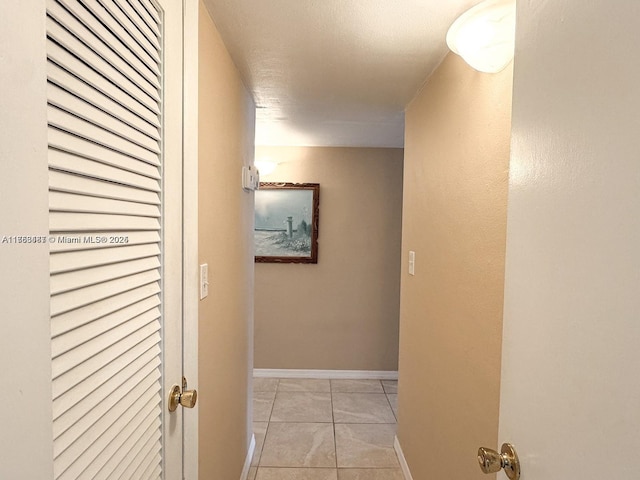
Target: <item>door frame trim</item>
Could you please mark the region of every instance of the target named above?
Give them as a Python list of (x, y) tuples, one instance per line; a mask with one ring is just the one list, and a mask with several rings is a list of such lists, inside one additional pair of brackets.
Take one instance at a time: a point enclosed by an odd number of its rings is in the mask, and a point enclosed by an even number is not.
[[(198, 46), (199, 0), (182, 0), (183, 18), (183, 234), (183, 371), (191, 386), (198, 389), (198, 310), (199, 306), (198, 289), (198, 55)], [(194, 408), (183, 415), (183, 478), (189, 480), (198, 480), (198, 407)]]

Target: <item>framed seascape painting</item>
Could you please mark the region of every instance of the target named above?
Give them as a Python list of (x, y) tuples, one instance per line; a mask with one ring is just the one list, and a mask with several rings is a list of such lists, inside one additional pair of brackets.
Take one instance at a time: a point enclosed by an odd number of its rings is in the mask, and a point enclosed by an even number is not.
[(262, 263), (317, 263), (318, 257), (319, 184), (311, 183), (279, 183), (263, 182), (255, 193), (255, 226), (254, 233), (255, 255), (255, 262)]

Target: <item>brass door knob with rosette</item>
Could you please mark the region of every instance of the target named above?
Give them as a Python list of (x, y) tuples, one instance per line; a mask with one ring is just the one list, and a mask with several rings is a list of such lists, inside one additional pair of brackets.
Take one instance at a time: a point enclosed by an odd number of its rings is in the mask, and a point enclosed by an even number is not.
[(182, 389), (178, 385), (174, 385), (169, 393), (168, 408), (170, 412), (174, 412), (177, 408), (180, 405), (186, 408), (194, 408), (197, 401), (197, 390), (187, 390), (187, 383), (185, 378), (183, 376)]
[(505, 473), (510, 480), (519, 480), (520, 476), (520, 463), (514, 447), (508, 443), (503, 443), (500, 454), (497, 451), (483, 447), (479, 448), (478, 453), (478, 461), (481, 469), (485, 474), (498, 472), (503, 468)]

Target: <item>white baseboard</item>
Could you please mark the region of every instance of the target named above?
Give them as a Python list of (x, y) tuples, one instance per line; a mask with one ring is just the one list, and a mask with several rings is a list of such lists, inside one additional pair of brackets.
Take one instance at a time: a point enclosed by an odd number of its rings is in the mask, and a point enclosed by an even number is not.
[(413, 480), (413, 478), (410, 471), (400, 444), (397, 435), (394, 440), (394, 449), (396, 452), (401, 468), (405, 480)]
[(293, 369), (254, 369), (253, 372), (254, 377), (265, 378), (301, 378), (324, 379), (369, 379), (396, 380), (398, 377), (398, 371), (376, 371), (354, 370), (315, 370)]
[(252, 436), (247, 454), (240, 479), (241, 480), (247, 480), (252, 460), (256, 445), (256, 439), (253, 433)]

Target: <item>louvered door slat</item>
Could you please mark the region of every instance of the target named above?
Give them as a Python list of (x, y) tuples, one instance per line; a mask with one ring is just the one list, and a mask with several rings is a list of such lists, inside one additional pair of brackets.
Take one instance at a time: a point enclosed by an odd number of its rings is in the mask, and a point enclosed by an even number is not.
[(159, 449), (155, 446), (151, 446), (149, 454), (147, 456), (135, 473), (136, 477), (142, 480), (148, 480), (150, 474), (152, 474), (160, 460)]
[(160, 479), (162, 472), (161, 388), (162, 384), (162, 159), (162, 30), (159, 13), (136, 0), (47, 0), (47, 75), (49, 163), (49, 198), (51, 319), (54, 480), (105, 479), (118, 471), (118, 480)]
[(109, 97), (114, 101), (118, 102), (125, 108), (129, 110), (153, 125), (159, 128), (160, 124), (155, 112), (147, 107), (141, 108), (141, 105), (132, 97), (124, 93), (123, 89), (119, 88), (98, 72), (92, 69), (61, 46), (52, 42), (48, 42), (47, 54), (50, 61), (74, 75), (87, 84), (93, 87), (99, 92)]
[(145, 65), (151, 71), (160, 76), (159, 62), (152, 57), (142, 46), (140, 46), (133, 36), (114, 19), (107, 10), (103, 7), (102, 2), (95, 0), (82, 0), (82, 3), (116, 36), (123, 46), (133, 52), (137, 59)]
[[(55, 127), (50, 127), (47, 132), (50, 150), (60, 151), (64, 153), (71, 154), (78, 157), (87, 159), (123, 170), (122, 174), (130, 172), (158, 180), (159, 175), (157, 158), (153, 163), (144, 162), (88, 140)], [(157, 190), (156, 187), (150, 190)]]
[(161, 140), (157, 126), (138, 115), (87, 83), (78, 77), (73, 75), (68, 71), (63, 69), (55, 63), (49, 62), (47, 66), (47, 75), (49, 82), (60, 87), (72, 92), (80, 98), (86, 101), (98, 106), (109, 114), (157, 141)]
[(104, 423), (110, 420), (103, 418), (109, 414), (123, 413), (127, 408), (130, 402), (138, 398), (153, 386), (160, 378), (160, 370), (154, 367), (150, 372), (146, 372), (146, 374), (131, 378), (114, 391), (113, 394), (107, 397), (92, 410), (85, 415), (69, 429), (55, 439), (53, 456), (57, 458), (68, 449), (85, 434), (91, 435), (93, 431), (98, 431), (103, 430)]
[(121, 381), (114, 381), (118, 376), (126, 374), (129, 367), (135, 364), (141, 366), (147, 363), (136, 363), (140, 359), (148, 355), (152, 355), (159, 358), (160, 350), (159, 346), (154, 343), (155, 338), (148, 338), (133, 347), (123, 354), (122, 357), (124, 364), (114, 363), (107, 365), (93, 376), (80, 383), (57, 396), (53, 402), (53, 413), (56, 421), (64, 415), (76, 415), (75, 410), (76, 406), (82, 405), (80, 401), (89, 395), (102, 393), (102, 399), (109, 392), (119, 385)]
[(159, 13), (155, 5), (149, 0), (138, 0), (139, 4), (144, 7), (152, 18), (156, 25), (160, 25), (161, 18)]
[[(77, 58), (84, 64), (110, 81), (120, 89), (153, 112), (158, 113), (159, 94), (157, 89), (152, 87), (146, 80), (133, 69), (125, 67), (126, 71), (122, 71), (110, 62), (119, 63), (111, 53), (106, 60), (95, 51), (100, 49), (96, 38), (90, 48), (74, 34), (72, 27), (63, 24), (49, 12), (47, 19), (47, 34), (50, 39)], [(131, 73), (134, 78), (129, 78), (126, 73)], [(141, 80), (142, 86), (135, 83)], [(84, 41), (92, 41), (85, 37)]]
[(125, 382), (142, 372), (149, 374), (154, 369), (160, 367), (160, 362), (157, 349), (152, 348), (136, 359), (124, 368), (119, 374), (112, 377), (93, 391), (83, 397), (75, 404), (73, 408), (58, 414), (56, 420), (53, 424), (53, 435), (54, 439), (58, 437), (81, 419), (92, 410), (106, 398), (110, 396)]
[(54, 149), (51, 149), (49, 157), (51, 168), (85, 176), (92, 176), (98, 179), (108, 181), (118, 181), (118, 183), (128, 186), (158, 192), (160, 191), (160, 186), (157, 178), (151, 178), (102, 163), (91, 160), (66, 152)]
[(59, 212), (98, 213), (103, 214), (117, 214), (158, 218), (160, 217), (160, 211), (158, 206), (126, 201), (100, 198), (96, 197), (88, 197), (80, 195), (60, 192), (51, 192), (50, 197), (50, 206), (51, 210)]
[(151, 388), (131, 403), (122, 406), (117, 419), (111, 423), (110, 419), (95, 426), (79, 438), (67, 449), (54, 459), (54, 473), (61, 479), (88, 478), (92, 477), (86, 471), (109, 443), (120, 433), (128, 428), (128, 422), (139, 414), (143, 415), (157, 406), (159, 398), (158, 394)]
[(48, 37), (74, 56), (80, 59), (82, 63), (96, 72), (104, 78), (116, 85), (121, 92), (118, 96), (125, 94), (129, 96), (155, 114), (159, 113), (158, 99), (154, 95), (147, 92), (124, 74), (115, 68), (108, 62), (87, 47), (62, 26), (51, 17), (47, 17), (47, 29)]
[[(84, 137), (72, 131), (68, 131), (64, 129), (64, 125), (59, 126), (51, 125), (47, 131), (47, 137), (51, 148), (116, 167), (128, 172), (132, 172), (155, 179), (160, 179), (158, 169), (160, 164), (157, 156), (149, 156), (145, 153), (145, 159), (136, 158), (133, 155), (116, 150), (107, 145), (95, 143), (93, 139)], [(80, 127), (87, 123), (79, 123)]]
[[(53, 391), (54, 399), (58, 396), (72, 388), (81, 384), (94, 375), (97, 377), (90, 379), (98, 384), (102, 383), (108, 379), (108, 372), (114, 371), (119, 372), (126, 366), (126, 361), (130, 359), (125, 354), (135, 346), (145, 341), (154, 342), (160, 342), (159, 327), (154, 323), (150, 323), (133, 334), (110, 346), (91, 359), (71, 370), (53, 379)], [(112, 367), (107, 370), (106, 366)]]
[(145, 460), (150, 454), (150, 449), (149, 440), (145, 444), (141, 445), (132, 462), (127, 470), (125, 471), (125, 475), (134, 478), (141, 478), (139, 471), (141, 466)]
[(59, 3), (54, 0), (47, 0), (47, 12), (49, 16), (71, 33), (83, 43), (93, 50), (103, 59), (135, 83), (152, 98), (158, 102), (159, 98), (157, 77), (154, 82), (151, 75), (151, 81), (128, 63), (112, 49), (108, 45), (103, 42), (97, 34), (74, 16)]
[[(107, 432), (116, 434), (111, 438), (107, 437), (104, 439), (105, 447), (99, 454), (95, 456), (95, 460), (84, 473), (89, 478), (95, 478), (96, 473), (100, 471), (111, 458), (115, 452), (117, 452), (119, 447), (133, 431), (132, 424), (126, 424), (125, 428), (120, 430), (116, 430), (112, 428), (112, 432)], [(162, 402), (158, 394), (153, 397), (149, 404), (155, 404), (155, 412), (159, 412), (157, 405)], [(143, 408), (136, 412), (132, 412), (132, 414), (126, 416), (129, 418), (136, 415), (142, 415), (147, 411)], [(158, 452), (161, 448), (160, 442), (154, 441), (152, 447)], [(158, 457), (156, 465), (162, 460)], [(128, 409), (127, 413), (131, 412)]]
[(137, 10), (132, 7), (126, 0), (115, 0), (118, 6), (126, 16), (136, 27), (141, 34), (156, 52), (160, 49), (160, 45), (158, 37), (154, 31), (149, 26), (139, 14)]
[(49, 103), (105, 130), (135, 144), (156, 154), (160, 154), (158, 142), (122, 121), (110, 115), (103, 110), (60, 87), (50, 82), (47, 89), (47, 94), (49, 99)]
[(102, 367), (97, 358), (92, 358), (102, 355), (109, 349), (123, 341), (137, 337), (141, 340), (160, 330), (156, 320), (158, 316), (154, 310), (131, 319), (126, 323), (114, 328), (76, 348), (54, 358), (52, 364), (52, 377), (57, 380), (67, 373), (74, 372), (74, 376), (81, 371), (93, 372)]
[(148, 480), (153, 480), (158, 478), (161, 476), (162, 470), (160, 466), (158, 464), (149, 475), (147, 479)]
[[(84, 414), (56, 437), (54, 453), (56, 457), (64, 451), (70, 446), (82, 435), (95, 425), (96, 422), (106, 416), (116, 414), (112, 410), (118, 400), (132, 393), (134, 399), (138, 397), (160, 379), (160, 371), (157, 365), (149, 363), (142, 369), (113, 390), (110, 395), (102, 398), (100, 402), (84, 412)], [(108, 417), (102, 421), (109, 421)]]
[(154, 270), (133, 275), (72, 291), (59, 294), (52, 298), (51, 305), (51, 309), (52, 315), (56, 315), (82, 307), (116, 295), (125, 291), (129, 291), (141, 286), (156, 282), (160, 279), (160, 275), (158, 271)]
[(57, 456), (65, 450), (101, 418), (108, 415), (119, 399), (132, 392), (134, 396), (138, 396), (152, 386), (155, 381), (159, 380), (160, 376), (159, 363), (155, 364), (149, 363), (134, 376), (129, 378), (123, 383), (113, 390), (112, 394), (103, 398), (101, 402), (93, 406), (89, 409), (70, 426), (55, 437), (56, 441), (54, 456)]
[(158, 193), (108, 182), (100, 179), (77, 175), (70, 175), (52, 169), (49, 173), (49, 182), (50, 190), (55, 191), (67, 192), (112, 199), (132, 201), (156, 205), (160, 205), (160, 199)]
[[(125, 409), (126, 401), (135, 399), (141, 395), (150, 388), (160, 377), (160, 372), (158, 368), (154, 368), (148, 371), (140, 371), (137, 376), (132, 377), (125, 382), (110, 395), (83, 416), (67, 430), (55, 438), (54, 447), (54, 457), (57, 457), (77, 441), (92, 428), (106, 415), (120, 413)], [(119, 403), (120, 405), (120, 411), (114, 410)]]
[(158, 42), (160, 37), (160, 32), (158, 28), (158, 21), (152, 17), (152, 16), (149, 12), (142, 4), (139, 0), (127, 0), (127, 2), (137, 13), (140, 18), (146, 25), (148, 29), (155, 37)]
[(158, 72), (154, 72), (140, 61), (128, 48), (116, 48), (122, 42), (107, 28), (87, 9), (83, 7), (77, 8), (77, 0), (56, 0), (57, 3), (61, 5), (85, 26), (117, 55), (142, 76), (152, 85), (156, 88), (160, 88)]
[(48, 119), (50, 125), (71, 133), (81, 138), (89, 139), (94, 142), (113, 150), (123, 153), (142, 161), (147, 162), (152, 162), (157, 159), (158, 154), (117, 135), (94, 124), (76, 116), (51, 104), (48, 109)]
[(125, 277), (137, 273), (160, 268), (160, 262), (158, 257), (148, 257), (150, 258), (137, 259), (129, 261), (125, 261), (109, 265), (90, 268), (80, 271), (74, 271), (52, 275), (50, 285), (52, 295), (53, 294), (65, 293), (86, 286), (90, 286), (111, 280)]
[(51, 254), (50, 259), (50, 267), (52, 273), (59, 273), (103, 265), (118, 263), (123, 261), (156, 256), (160, 254), (158, 244), (151, 244), (128, 246), (117, 246), (108, 251), (103, 250), (84, 250), (72, 252), (63, 252)]
[[(117, 343), (135, 332), (142, 331), (160, 317), (160, 313), (158, 309), (154, 308), (132, 318), (113, 327), (97, 333), (85, 342), (77, 345), (73, 349), (67, 350), (55, 356), (55, 360), (53, 364), (53, 375), (56, 377), (84, 364), (87, 358), (104, 351), (107, 347)], [(149, 327), (143, 331), (154, 332), (153, 328)]]
[(53, 337), (63, 334), (81, 326), (86, 325), (95, 320), (137, 302), (155, 295), (160, 292), (160, 286), (156, 283), (152, 283), (136, 289), (128, 291), (110, 298), (57, 316), (52, 319), (51, 328)]
[(110, 1), (98, 0), (101, 5), (109, 12), (111, 16), (117, 23), (121, 25), (128, 34), (147, 54), (155, 62), (159, 62), (160, 58), (158, 50), (140, 31), (135, 24), (118, 6), (118, 0)]
[(145, 418), (139, 423), (144, 424), (148, 424), (148, 420), (152, 422), (147, 430), (143, 431), (139, 428), (134, 431), (132, 435), (123, 442), (118, 452), (107, 462), (96, 476), (94, 480), (116, 480), (123, 478), (123, 474), (144, 445), (149, 441), (157, 441), (160, 437), (159, 427), (161, 422), (156, 418), (149, 419)]
[(107, 215), (76, 213), (72, 215), (53, 211), (50, 215), (50, 230), (53, 232), (78, 232), (83, 231), (87, 232), (105, 230), (109, 230), (115, 232), (137, 228), (141, 230), (158, 230), (160, 226), (159, 220), (152, 218), (120, 215)]

